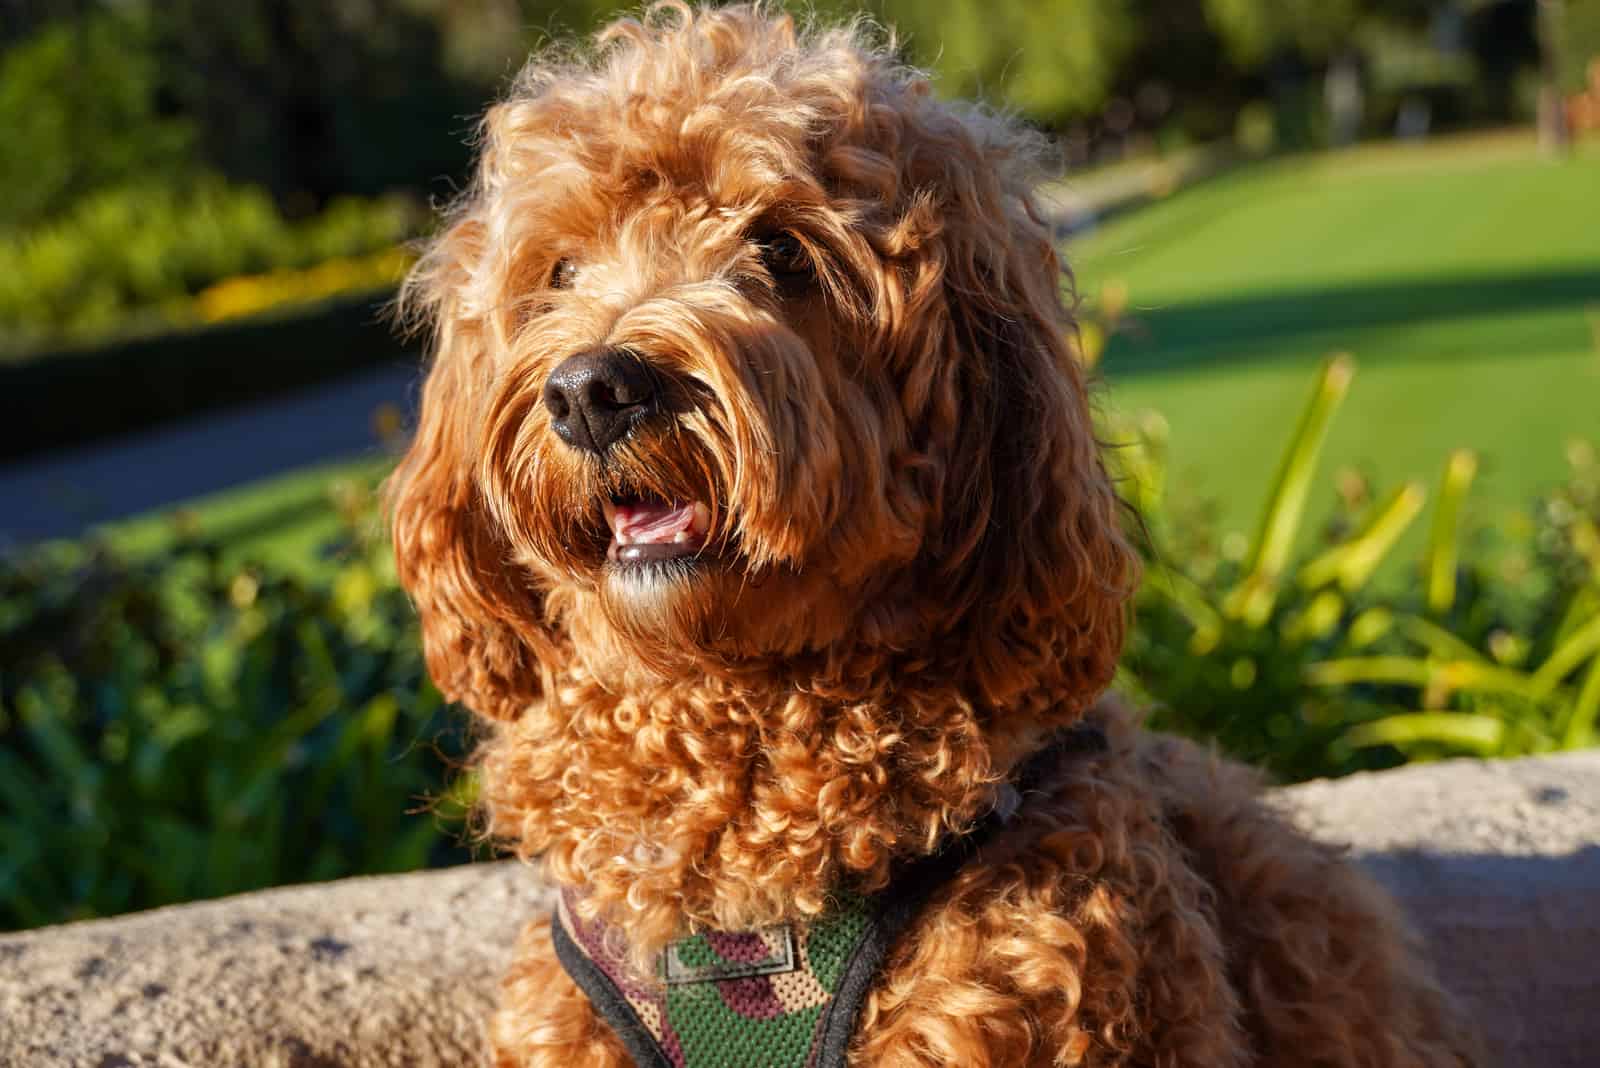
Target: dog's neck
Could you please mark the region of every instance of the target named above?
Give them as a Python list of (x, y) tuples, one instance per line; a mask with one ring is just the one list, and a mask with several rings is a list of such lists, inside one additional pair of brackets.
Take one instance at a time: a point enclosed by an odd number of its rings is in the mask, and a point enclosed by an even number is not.
[(885, 886), (896, 859), (932, 852), (946, 835), (963, 830), (990, 804), (1009, 764), (1046, 728), (1037, 714), (997, 715), (975, 707), (958, 687), (918, 671), (808, 674), (808, 686), (785, 680), (788, 673), (707, 675), (612, 692), (577, 667), (516, 721), (500, 725), (482, 749), (483, 796), (492, 832), (525, 856), (542, 856), (553, 880), (579, 891), (588, 907), (625, 931), (635, 948), (651, 953), (692, 926), (744, 930), (820, 914), (841, 887), (869, 893)]

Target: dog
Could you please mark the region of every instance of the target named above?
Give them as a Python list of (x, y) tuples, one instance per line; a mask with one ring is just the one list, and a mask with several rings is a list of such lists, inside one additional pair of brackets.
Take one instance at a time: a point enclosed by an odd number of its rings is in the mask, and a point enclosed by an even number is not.
[[(1301, 836), (1259, 799), (1258, 776), (1189, 743), (1140, 732), (1136, 715), (1108, 697), (1139, 566), (1099, 449), (1050, 227), (1032, 198), (1043, 141), (1004, 115), (935, 98), (926, 77), (894, 60), (894, 42), (870, 27), (801, 27), (764, 7), (691, 8), (673, 2), (609, 25), (593, 45), (539, 54), (483, 123), (479, 171), (408, 278), (402, 303), (434, 336), (417, 431), (388, 488), (398, 572), (419, 611), (430, 675), (484, 726), (477, 765), (486, 834), (524, 858), (538, 858), (563, 897), (558, 922), (536, 921), (523, 936), (488, 1033), (495, 1065), (552, 1068), (646, 1064), (925, 1066), (1472, 1066), (1483, 1061), (1389, 900), (1335, 851)], [(681, 1005), (702, 995), (784, 1039), (713, 1036)], [(852, 908), (868, 945), (840, 950), (816, 933)], [(699, 946), (713, 993), (675, 987), (689, 947)], [(821, 971), (820, 1007), (791, 997), (800, 963)], [(846, 1001), (840, 952), (858, 969)]]

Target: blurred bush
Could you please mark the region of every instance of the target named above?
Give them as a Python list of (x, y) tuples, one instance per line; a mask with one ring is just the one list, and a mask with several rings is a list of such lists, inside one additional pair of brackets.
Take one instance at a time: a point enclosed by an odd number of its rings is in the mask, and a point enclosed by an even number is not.
[(51, 923), (294, 882), (369, 872), (403, 871), (465, 858), (447, 819), (462, 806), (443, 797), (465, 742), (425, 678), (412, 610), (394, 582), (387, 546), (366, 534), (371, 511), (358, 488), (339, 490), (352, 535), (315, 582), (225, 563), (221, 545), (186, 537), (158, 555), (132, 560), (93, 542), (51, 545), (0, 564), (0, 929)]
[[(13, 352), (175, 323), (203, 320), (395, 282), (400, 256), (393, 247), (419, 231), (430, 186), (465, 173), (471, 118), (494, 91), (494, 79), (471, 81), (448, 71), (439, 13), (388, 0), (350, 6), (286, 0), (219, 5), (183, 0), (116, 3), (22, 3), (19, 37), (0, 32), (0, 181), (8, 192), (0, 206), (0, 348)], [(207, 294), (197, 305), (189, 298), (235, 275), (273, 276)], [(317, 274), (292, 277), (329, 261), (339, 261)], [(515, 51), (515, 35), (497, 46)]]
[[(19, 351), (42, 341), (91, 336), (140, 324), (215, 319), (229, 304), (214, 294), (195, 303), (192, 297), (232, 276), (308, 268), (338, 258), (369, 257), (362, 266), (326, 277), (317, 298), (352, 288), (392, 285), (405, 266), (394, 246), (417, 230), (424, 212), (413, 200), (402, 195), (367, 200), (341, 199), (310, 218), (289, 222), (262, 190), (228, 184), (213, 175), (179, 181), (156, 178), (130, 182), (86, 195), (48, 222), (0, 233), (0, 327), (7, 331), (6, 348)], [(248, 303), (255, 309), (272, 303), (258, 298)]]
[[(465, 172), (471, 123), (526, 42), (515, 17), (509, 31), (474, 41), (478, 64), (467, 68), (453, 58), (457, 22), (483, 23), (501, 3), (448, 4), (441, 0), (366, 0), (358, 5), (292, 0), (11, 0), (0, 35), (0, 170), (9, 195), (0, 207), (0, 230), (55, 215), (84, 195), (129, 181), (209, 172), (265, 191), (292, 218), (313, 213), (340, 196), (375, 196), (398, 189), (422, 190)], [(21, 6), (17, 38), (8, 33), (12, 5)]]
[(264, 274), (233, 276), (207, 287), (195, 297), (191, 308), (203, 322), (216, 322), (252, 315), (280, 306), (312, 303), (349, 292), (387, 289), (397, 286), (414, 259), (409, 251), (400, 247), (391, 247), (363, 256), (339, 256), (302, 269), (277, 269)]
[(26, 39), (0, 51), (0, 177), (0, 235), (65, 210), (80, 196), (136, 175), (162, 173), (184, 166), (196, 144), (192, 126), (162, 106), (160, 64), (140, 23), (106, 12), (97, 12), (75, 19), (47, 24)]

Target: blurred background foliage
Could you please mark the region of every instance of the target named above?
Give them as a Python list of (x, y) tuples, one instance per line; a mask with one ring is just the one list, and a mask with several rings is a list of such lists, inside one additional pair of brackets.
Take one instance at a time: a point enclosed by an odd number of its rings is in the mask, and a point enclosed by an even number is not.
[[(1513, 756), (1600, 743), (1600, 467), (1593, 442), (1600, 396), (1600, 260), (1594, 144), (1542, 158), (1524, 131), (1538, 121), (1551, 148), (1600, 131), (1600, 0), (817, 0), (819, 18), (865, 14), (896, 27), (902, 54), (936, 73), (938, 90), (1007, 107), (1054, 138), (1072, 177), (1045, 190), (1085, 296), (1077, 346), (1111, 386), (1101, 422), (1148, 567), (1119, 685), (1150, 708), (1154, 725), (1209, 739), (1285, 781), (1454, 755)], [(360, 340), (443, 202), (467, 181), (475, 118), (540, 44), (616, 13), (597, 0), (0, 0), (0, 378), (15, 452), (46, 438), (52, 446), (139, 424), (137, 391), (107, 369), (130, 360), (168, 396), (145, 414), (229, 397), (230, 359), (300, 385), (317, 362), (342, 370), (398, 345)], [(425, 679), (412, 611), (396, 585), (373, 494), (403, 433), (401, 408), (370, 413), (389, 452), (312, 469), (66, 540), (0, 547), (0, 930), (100, 915), (289, 882), (454, 862), (468, 857), (468, 728)]]
[[(382, 289), (397, 284), (408, 262), (397, 244), (413, 234), (423, 218), (417, 202), (396, 193), (374, 198), (337, 197), (321, 212), (299, 219), (287, 219), (261, 187), (231, 184), (217, 176), (203, 173), (183, 178), (135, 178), (85, 194), (54, 217), (30, 226), (24, 239), (0, 243), (0, 316), (11, 325), (9, 347), (15, 350), (37, 340), (56, 341), (196, 320), (209, 321), (297, 300), (309, 300), (361, 288)], [(303, 296), (293, 292), (256, 300), (219, 298), (213, 289), (225, 280), (270, 272), (290, 272), (363, 257), (368, 269), (330, 278)]]
[[(417, 232), (430, 199), (446, 197), (465, 180), (474, 119), (529, 52), (556, 32), (589, 29), (620, 6), (600, 0), (299, 0), (3, 0), (0, 4), (0, 184), (0, 259), (7, 288), (0, 292), (0, 326), (12, 350), (59, 336), (105, 334), (128, 321), (186, 317), (183, 298), (230, 274), (299, 266), (318, 254), (348, 256)], [(942, 92), (991, 99), (1060, 137), (1072, 165), (1240, 134), (1274, 147), (1299, 148), (1388, 131), (1406, 106), (1426, 108), (1436, 129), (1532, 116), (1540, 77), (1556, 78), (1568, 93), (1583, 88), (1587, 58), (1600, 46), (1599, 0), (950, 0), (871, 0), (866, 13), (897, 27), (905, 56), (935, 71)], [(1367, 97), (1355, 119), (1330, 113), (1323, 82), (1356, 77)], [(198, 189), (206, 237), (168, 217)], [(814, 11), (827, 19), (859, 10), (843, 0), (819, 0)], [(416, 209), (396, 234), (395, 197), (408, 197)], [(345, 246), (330, 251), (312, 235), (333, 228)], [(316, 217), (332, 210), (341, 219), (325, 228)], [(177, 265), (159, 272), (149, 267), (171, 256)]]

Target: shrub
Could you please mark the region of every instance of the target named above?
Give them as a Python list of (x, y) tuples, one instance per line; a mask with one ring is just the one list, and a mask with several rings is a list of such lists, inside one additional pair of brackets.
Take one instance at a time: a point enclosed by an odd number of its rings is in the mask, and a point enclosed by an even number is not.
[(159, 63), (151, 48), (144, 20), (103, 10), (69, 22), (47, 26), (20, 44), (0, 50), (0, 186), (7, 194), (0, 201), (0, 234), (67, 208), (75, 198), (138, 174), (183, 167), (196, 139), (193, 129), (185, 120), (163, 114), (158, 99)]
[(1292, 554), (1324, 435), (1355, 374), (1352, 361), (1338, 356), (1325, 366), (1276, 477), (1255, 540), (1233, 547), (1217, 537), (1205, 506), (1165, 490), (1163, 423), (1149, 415), (1111, 428), (1127, 445), (1114, 453), (1141, 515), (1148, 571), (1137, 602), (1137, 623), (1123, 661), (1125, 685), (1154, 707), (1153, 725), (1217, 741), (1229, 752), (1291, 780), (1446, 755), (1510, 756), (1592, 745), (1600, 689), (1600, 466), (1585, 443), (1571, 446), (1572, 479), (1537, 502), (1531, 515), (1509, 525), (1514, 538), (1458, 529), (1461, 507), (1477, 465), (1471, 452), (1453, 453), (1438, 488), (1425, 558), (1392, 588), (1373, 579), (1402, 533), (1422, 514), (1428, 493), (1420, 483), (1407, 484), (1378, 499), (1363, 486), (1346, 486), (1347, 503), (1320, 549), (1301, 559)]
[(57, 922), (300, 881), (367, 872), (401, 871), (463, 859), (465, 852), (429, 803), (443, 794), (465, 744), (424, 675), (411, 609), (393, 579), (388, 551), (379, 540), (358, 539), (315, 582), (224, 563), (220, 545), (189, 540), (153, 557), (131, 561), (96, 543), (53, 545), (0, 564), (0, 863), (0, 928)]
[[(179, 181), (163, 178), (134, 181), (84, 197), (50, 221), (0, 237), (0, 328), (10, 334), (5, 346), (16, 350), (48, 340), (86, 337), (147, 323), (195, 321), (201, 314), (190, 297), (224, 279), (282, 269), (306, 268), (340, 257), (361, 257), (384, 252), (413, 233), (421, 218), (417, 207), (405, 197), (337, 201), (321, 214), (299, 222), (286, 221), (264, 191), (229, 184), (212, 176)], [(362, 284), (394, 282), (368, 272), (356, 280)], [(391, 253), (386, 262), (390, 275), (397, 274), (400, 260)]]
[(264, 274), (235, 276), (214, 284), (197, 294), (191, 306), (199, 320), (210, 323), (254, 315), (280, 306), (312, 304), (345, 293), (378, 291), (396, 286), (414, 259), (404, 248), (392, 247), (364, 256), (332, 258), (309, 268), (275, 270)]

